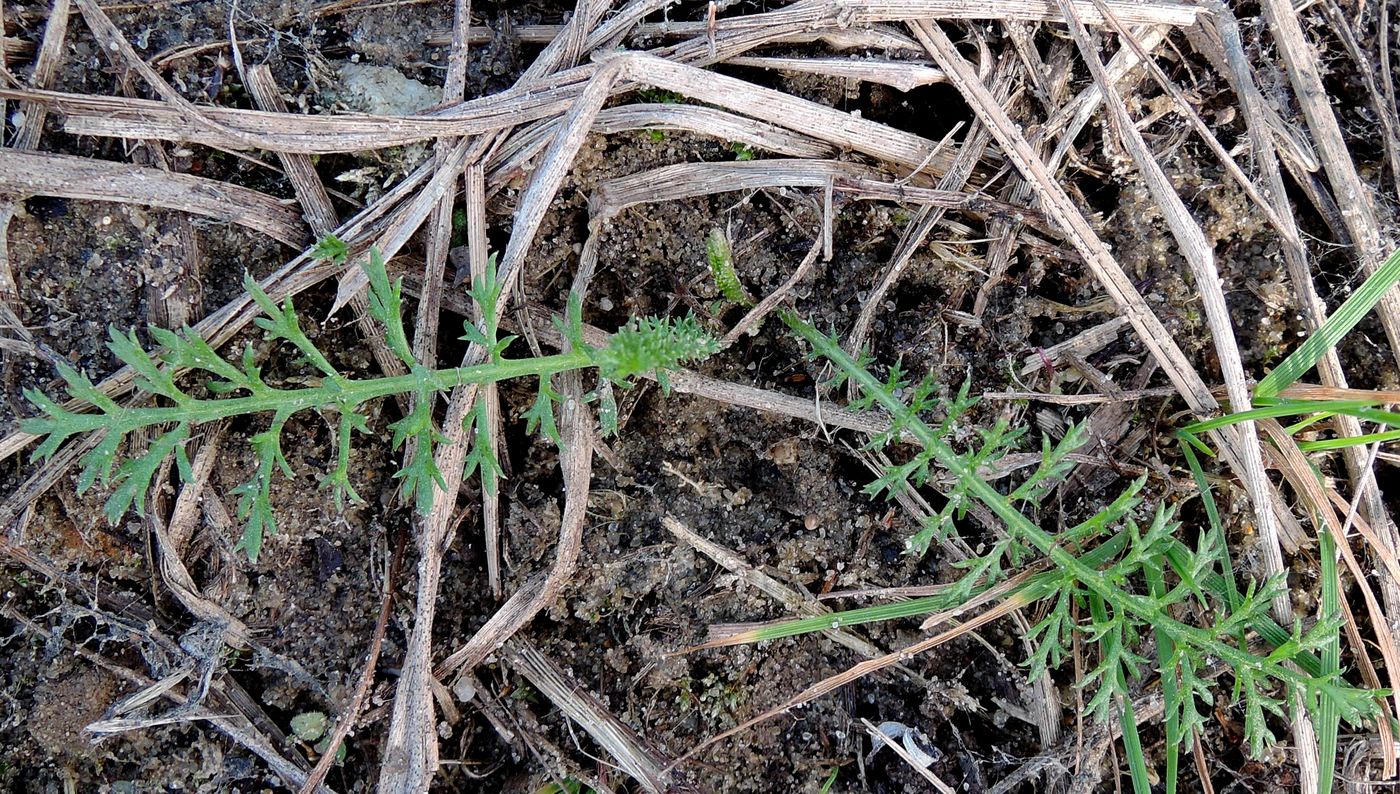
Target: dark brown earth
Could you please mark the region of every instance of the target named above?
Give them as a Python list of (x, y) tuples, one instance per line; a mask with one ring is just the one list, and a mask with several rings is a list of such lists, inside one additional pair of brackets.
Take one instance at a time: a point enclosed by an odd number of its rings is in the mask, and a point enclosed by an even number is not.
[[(396, 460), (385, 431), (399, 409), (387, 403), (355, 446), (352, 480), (367, 504), (341, 511), (317, 484), (333, 460), (326, 423), (304, 414), (287, 425), (284, 441), (295, 475), (273, 489), (280, 527), (255, 565), (231, 551), (240, 528), (202, 522), (191, 569), (210, 597), (250, 626), (261, 649), (201, 658), (198, 625), (160, 583), (146, 521), (132, 513), (113, 526), (101, 517), (102, 492), (76, 496), (70, 474), (6, 530), (9, 542), (64, 576), (50, 581), (18, 557), (0, 557), (0, 789), (12, 791), (259, 791), (283, 785), (261, 760), (197, 719), (95, 739), (83, 729), (141, 687), (75, 650), (155, 680), (196, 661), (217, 664), (228, 688), (244, 689), (274, 729), (288, 735), (295, 715), (342, 710), (364, 662), (392, 549), (409, 529), (410, 513), (393, 495)], [(709, 625), (781, 618), (784, 610), (661, 528), (668, 514), (792, 586), (814, 592), (940, 583), (957, 574), (937, 548), (922, 560), (903, 553), (914, 520), (861, 490), (873, 477), (855, 453), (858, 437), (642, 385), (621, 396), (622, 431), (596, 459), (579, 574), (524, 634), (662, 751), (674, 756), (860, 660), (823, 636), (676, 655), (705, 639)], [(839, 768), (834, 791), (898, 792), (926, 785), (890, 752), (872, 756), (860, 719), (921, 727), (938, 751), (932, 771), (962, 791), (984, 791), (1046, 747), (1021, 715), (1027, 696), (1019, 631), (1006, 620), (907, 663), (929, 689), (898, 672), (868, 678), (706, 751), (685, 773), (707, 791), (815, 791)], [(155, 297), (178, 288), (194, 320), (237, 295), (243, 270), (265, 275), (295, 254), (251, 230), (131, 206), (27, 197), (8, 232), (21, 320), (44, 349), (99, 378), (115, 370), (104, 327), (142, 327), (164, 309)], [(958, 322), (982, 284), (983, 224), (963, 217), (957, 229), (939, 228), (882, 307), (869, 339), (876, 360), (936, 375), (950, 393), (967, 377), (973, 392), (1074, 387), (1041, 369), (1021, 380), (1020, 360), (1113, 316), (1096, 283), (1076, 260), (1020, 256), (994, 291), (979, 325)], [(767, 190), (628, 209), (604, 232), (587, 321), (611, 329), (633, 316), (694, 311), (718, 331), (738, 318), (720, 305), (705, 264), (705, 235), (726, 227), (744, 284), (761, 296), (782, 284), (820, 227), (820, 195)], [(392, 68), (437, 90), (447, 50), (423, 42), (450, 26), (450, 4), (416, 3), (315, 17), (321, 0), (243, 0), (237, 7), (245, 60), (268, 63), (294, 107), (309, 112), (332, 111), (333, 65), (353, 60)], [(1260, 376), (1293, 347), (1300, 327), (1278, 250), (1252, 206), (1222, 175), (1212, 156), (1172, 120), (1155, 130), (1185, 139), (1163, 161), (1214, 242), (1249, 370)], [(601, 750), (507, 666), (491, 662), (477, 673), (520, 731), (543, 738), (564, 755), (548, 762), (507, 741), (469, 704), (442, 724), (441, 791), (547, 791), (553, 770), (580, 770), (629, 791), (627, 779), (597, 760)], [(1076, 194), (1143, 293), (1202, 371), (1218, 371), (1193, 286), (1149, 195), (1104, 164), (1098, 119), (1077, 140)], [(735, 159), (729, 141), (644, 132), (590, 138), (526, 265), (525, 294), (560, 310), (585, 232), (587, 195), (601, 180), (671, 163)], [(552, 563), (563, 489), (553, 445), (523, 432), (533, 384), (507, 385), (503, 538), (508, 592)], [(849, 329), (913, 212), (872, 202), (841, 205), (832, 260), (799, 292), (798, 309), (822, 328)], [(970, 115), (949, 88), (848, 91), (843, 80), (765, 78), (776, 87), (937, 138)], [(457, 648), (498, 608), (486, 585), (479, 508), (468, 508), (446, 559), (436, 627), (438, 649)], [(809, 398), (825, 375), (775, 321), (701, 367), (704, 374)], [(225, 39), (229, 4), (196, 0), (113, 10), (113, 19), (146, 58)], [(1223, 702), (1207, 748), (1217, 791), (1287, 791), (1295, 784), (1283, 754), (1261, 764), (1242, 756), (1235, 717)], [(319, 159), (318, 171), (351, 211), (421, 156), (411, 150)], [(274, 159), (165, 145), (176, 169), (292, 197)], [(223, 47), (171, 61), (163, 74), (192, 101), (251, 107)], [(346, 313), (324, 320), (334, 289), (325, 284), (298, 298), (314, 341), (351, 372), (375, 368)], [(1147, 435), (1101, 455), (1158, 473), (1179, 464), (1165, 434), (1183, 405), (1155, 398), (1136, 409)], [(538, 50), (505, 34), (472, 52), (468, 97), (505, 89)], [(116, 78), (77, 15), (57, 90), (116, 95)], [(49, 361), (4, 350), (0, 433), (31, 412), (21, 388), (56, 390)], [(369, 791), (377, 773), (385, 710), (351, 737), (345, 761), (326, 780), (336, 791)], [(403, 655), (415, 586), (411, 553), (398, 580), (373, 706), (382, 705)], [(1358, 387), (1395, 387), (1397, 374), (1371, 346), (1384, 338), (1368, 321), (1342, 350)], [(263, 427), (256, 418), (231, 425), (210, 487), (225, 500), (253, 467), (246, 438)], [(474, 3), (477, 18), (496, 28), (562, 20), (566, 2)], [(984, 427), (1003, 414), (1022, 424), (1084, 419), (1089, 409), (983, 402), (968, 419)], [(70, 136), (51, 118), (41, 149), (113, 160), (130, 159), (119, 142)], [(1118, 383), (1130, 383), (1147, 354), (1129, 332), (1089, 360)], [(1195, 88), (1228, 147), (1244, 126), (1227, 118), (1228, 91), (1192, 61)], [(1128, 476), (1100, 467), (1089, 488), (1044, 509), (1072, 517), (1099, 496), (1120, 491)], [(6, 33), (34, 42), (43, 26), (44, 3), (6, 3)], [(250, 335), (272, 383), (310, 375), (288, 352)], [(1317, 243), (1331, 299), (1359, 283), (1344, 257)], [(875, 643), (894, 648), (919, 636), (914, 620), (866, 627)], [(35, 470), (25, 456), (0, 467), (0, 494), (10, 494)], [(181, 223), (198, 239), (200, 272), (186, 272), (181, 254)], [(509, 197), (493, 206), (492, 239), (506, 239)], [(291, 737), (277, 750), (315, 762), (314, 744)], [(459, 355), (455, 317), (444, 319), (444, 361)], [(1150, 500), (1182, 498), (1170, 479), (1153, 478)], [(701, 3), (683, 3), (671, 18), (699, 19)], [(1382, 152), (1358, 149), (1378, 181)], [(1074, 703), (1071, 673), (1059, 675), (1061, 701)], [(1321, 219), (1302, 211), (1310, 232), (1332, 239)], [(1159, 759), (1162, 735), (1150, 725), (1143, 738)], [(1346, 118), (1358, 138), (1364, 119)]]

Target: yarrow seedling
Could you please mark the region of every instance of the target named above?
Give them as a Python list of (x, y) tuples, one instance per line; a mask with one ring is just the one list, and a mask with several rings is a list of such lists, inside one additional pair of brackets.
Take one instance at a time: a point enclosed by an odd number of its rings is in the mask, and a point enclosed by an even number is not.
[[(600, 348), (583, 341), (580, 301), (572, 295), (561, 328), (572, 349), (553, 355), (511, 360), (503, 355), (514, 337), (500, 337), (496, 317), (502, 287), (492, 262), (470, 293), (481, 309), (481, 324), (466, 323), (464, 339), (486, 351), (482, 364), (437, 370), (415, 359), (402, 320), (402, 280), (391, 282), (379, 251), (371, 250), (363, 266), (369, 277), (369, 313), (383, 328), (388, 346), (410, 371), (406, 375), (358, 379), (342, 374), (305, 334), (290, 298), (278, 304), (248, 275), (243, 284), (266, 315), (254, 320), (270, 340), (290, 343), (319, 374), (319, 380), (293, 389), (266, 384), (249, 345), (237, 364), (223, 357), (189, 327), (177, 333), (151, 326), (151, 338), (163, 348), (154, 356), (144, 349), (134, 333), (110, 328), (109, 350), (135, 372), (135, 388), (151, 395), (155, 405), (127, 408), (100, 391), (86, 375), (65, 363), (58, 366), (70, 396), (97, 409), (89, 414), (67, 409), (36, 389), (25, 395), (43, 414), (22, 423), (24, 431), (43, 437), (33, 458), (47, 460), (69, 439), (96, 434), (100, 442), (80, 459), (79, 492), (104, 483), (114, 486), (104, 508), (109, 521), (116, 522), (131, 508), (144, 511), (146, 494), (163, 462), (173, 454), (182, 478), (191, 478), (191, 467), (184, 446), (196, 425), (259, 413), (272, 416), (269, 426), (249, 439), (256, 459), (253, 477), (237, 488), (239, 518), (247, 522), (239, 547), (256, 562), (265, 537), (277, 531), (269, 490), (276, 472), (293, 474), (280, 443), (283, 427), (292, 416), (307, 409), (335, 415), (336, 466), (323, 479), (338, 499), (360, 500), (348, 478), (352, 434), (369, 432), (364, 406), (373, 400), (397, 394), (413, 394), (414, 410), (389, 426), (395, 450), (415, 438), (418, 450), (397, 474), (405, 498), (427, 513), (443, 481), (432, 450), (441, 437), (433, 415), (436, 395), (463, 384), (487, 384), (524, 376), (539, 377), (537, 399), (526, 415), (529, 428), (561, 444), (553, 413), (561, 396), (550, 387), (551, 376), (570, 370), (596, 368), (600, 385), (627, 386), (634, 377), (651, 374), (666, 387), (666, 371), (711, 356), (718, 344), (693, 317), (633, 319)], [(485, 440), (485, 425), (478, 411), (467, 421), (476, 423), (466, 471), (480, 470), (484, 488), (493, 489), (500, 469)], [(211, 377), (203, 384), (212, 397), (197, 397), (175, 383), (180, 370), (200, 370)], [(124, 442), (133, 431), (153, 429), (156, 437), (143, 454), (123, 460)], [(348, 256), (347, 245), (330, 236), (317, 245), (315, 255), (342, 264)]]
[[(1183, 541), (1172, 510), (1158, 507), (1144, 526), (1138, 522), (1146, 478), (1139, 479), (1094, 515), (1058, 533), (1047, 532), (1024, 514), (1072, 467), (1068, 456), (1088, 438), (1082, 426), (1071, 426), (1059, 444), (1042, 443), (1040, 466), (1005, 494), (983, 478), (988, 466), (1017, 446), (1025, 433), (1000, 421), (974, 433), (961, 422), (974, 403), (966, 383), (952, 399), (940, 398), (941, 387), (931, 376), (915, 383), (895, 364), (884, 379), (874, 375), (869, 356), (853, 356), (789, 308), (774, 313), (836, 373), (829, 385), (853, 384), (852, 409), (883, 411), (890, 427), (868, 443), (877, 450), (897, 442), (913, 446), (905, 461), (887, 466), (865, 492), (888, 497), (927, 485), (936, 470), (952, 483), (944, 490), (945, 507), (928, 517), (908, 542), (909, 553), (923, 555), (933, 541), (953, 535), (967, 507), (978, 502), (1001, 521), (1001, 531), (972, 558), (957, 564), (964, 573), (941, 595), (772, 624), (725, 635), (708, 646), (751, 642), (958, 608), (1037, 561), (1050, 567), (1006, 596), (1039, 616), (1028, 637), (1033, 649), (1025, 664), (1032, 679), (1058, 667), (1069, 657), (1076, 635), (1098, 646), (1098, 661), (1076, 685), (1087, 693), (1085, 710), (1101, 720), (1116, 714), (1122, 725), (1136, 791), (1146, 792), (1148, 778), (1132, 705), (1132, 683), (1159, 679), (1164, 696), (1168, 743), (1168, 791), (1174, 791), (1180, 746), (1205, 729), (1214, 704), (1212, 669), (1226, 668), (1233, 676), (1232, 701), (1242, 705), (1247, 748), (1258, 757), (1273, 740), (1267, 716), (1286, 718), (1285, 699), (1300, 703), (1310, 712), (1358, 724), (1375, 714), (1378, 691), (1354, 687), (1343, 678), (1335, 660), (1337, 631), (1342, 622), (1334, 598), (1319, 621), (1282, 628), (1270, 619), (1271, 603), (1287, 584), (1279, 577), (1238, 587), (1223, 531), (1217, 521), (1197, 532), (1192, 546)], [(719, 290), (730, 302), (750, 303), (720, 232), (707, 241), (708, 264)]]

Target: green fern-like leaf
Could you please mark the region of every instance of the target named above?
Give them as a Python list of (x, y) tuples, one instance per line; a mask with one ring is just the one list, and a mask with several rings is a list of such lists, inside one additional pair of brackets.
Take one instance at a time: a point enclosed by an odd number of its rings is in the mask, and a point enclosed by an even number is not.
[(714, 228), (706, 238), (706, 255), (712, 277), (721, 294), (730, 302), (746, 308), (754, 305), (754, 301), (748, 294), (738, 277), (734, 267), (732, 250), (729, 240), (721, 229)]
[(142, 456), (121, 463), (112, 479), (115, 488), (104, 505), (104, 513), (109, 522), (117, 523), (134, 504), (138, 513), (144, 513), (146, 496), (155, 475), (167, 457), (177, 452), (183, 453), (183, 443), (189, 438), (189, 426), (182, 423), (175, 428), (159, 436)]
[(1268, 725), (1267, 715), (1272, 714), (1282, 719), (1287, 719), (1283, 707), (1283, 701), (1266, 693), (1253, 673), (1249, 671), (1237, 671), (1237, 681), (1243, 693), (1245, 719), (1244, 724), (1245, 741), (1250, 750), (1250, 755), (1255, 758), (1262, 758), (1266, 750), (1277, 741)]
[(1069, 652), (1074, 624), (1072, 612), (1072, 596), (1075, 590), (1070, 582), (1066, 581), (1058, 590), (1054, 603), (1041, 620), (1033, 626), (1027, 634), (1027, 641), (1034, 647), (1031, 656), (1025, 663), (1030, 678), (1037, 679), (1049, 670), (1058, 667)]
[(536, 400), (525, 414), (527, 434), (532, 434), (537, 430), (562, 450), (563, 444), (556, 422), (554, 412), (554, 404), (560, 401), (561, 397), (550, 385), (548, 378), (540, 377)]
[(479, 308), (482, 317), (480, 329), (469, 320), (465, 323), (463, 340), (479, 345), (486, 350), (488, 360), (498, 362), (502, 361), (504, 352), (515, 339), (515, 336), (499, 337), (498, 318), (499, 301), (505, 284), (497, 278), (496, 257), (494, 253), (488, 258), (484, 276), (474, 280), (469, 293)]
[(1199, 675), (1196, 660), (1190, 655), (1177, 648), (1170, 658), (1170, 662), (1167, 667), (1167, 673), (1176, 677), (1175, 696), (1165, 705), (1168, 712), (1174, 715), (1185, 738), (1202, 731), (1206, 728), (1208, 715), (1198, 707), (1203, 704), (1209, 705), (1214, 701), (1209, 683)]
[(154, 340), (164, 348), (159, 357), (167, 364), (177, 369), (203, 370), (223, 380), (207, 384), (212, 391), (226, 393), (238, 388), (252, 389), (253, 385), (243, 371), (216, 353), (207, 342), (187, 326), (178, 333), (152, 325), (147, 329)]
[(362, 503), (363, 500), (353, 487), (349, 479), (349, 467), (352, 436), (353, 432), (369, 433), (367, 418), (356, 412), (352, 406), (342, 404), (338, 406), (339, 414), (336, 433), (337, 463), (332, 472), (323, 479), (322, 487), (330, 488), (338, 509), (343, 509), (346, 498), (355, 503)]
[(435, 496), (435, 488), (446, 489), (446, 483), (435, 461), (435, 447), (441, 436), (434, 425), (432, 415), (435, 393), (429, 390), (422, 390), (417, 396), (414, 410), (398, 421), (389, 426), (393, 434), (391, 444), (394, 449), (401, 449), (410, 438), (416, 440), (413, 457), (395, 477), (402, 480), (402, 492), (405, 499), (414, 500), (419, 512), (425, 514), (431, 510)]
[(604, 379), (597, 387), (598, 414), (600, 427), (600, 435), (604, 438), (614, 437), (618, 434), (620, 421), (618, 408), (611, 382)]
[(114, 400), (104, 393), (84, 374), (63, 362), (59, 362), (57, 366), (60, 375), (65, 381), (68, 393), (72, 398), (90, 403), (101, 412), (108, 413), (118, 413), (122, 410)]
[(343, 264), (349, 256), (349, 246), (334, 235), (328, 234), (320, 239), (312, 249), (311, 254), (313, 258), (327, 260), (335, 264)]
[(250, 437), (249, 442), (255, 456), (255, 468), (253, 477), (233, 490), (238, 499), (237, 513), (240, 519), (246, 522), (244, 533), (236, 548), (247, 553), (251, 561), (256, 563), (265, 537), (276, 534), (277, 527), (270, 500), (271, 484), (276, 472), (280, 470), (287, 477), (292, 477), (292, 470), (282, 451), (280, 437), (287, 418), (286, 413), (279, 413), (273, 420), (269, 428)]
[(1029, 503), (1038, 506), (1044, 492), (1062, 480), (1075, 465), (1069, 456), (1088, 442), (1087, 429), (1083, 423), (1070, 425), (1062, 439), (1052, 447), (1047, 436), (1042, 438), (1041, 462), (1033, 473), (1008, 496), (1011, 501)]
[(479, 472), (484, 493), (491, 494), (497, 493), (499, 480), (503, 475), (503, 471), (499, 464), (492, 446), (487, 418), (488, 407), (484, 400), (478, 400), (474, 409), (471, 432), (472, 436), (471, 448), (464, 462), (464, 475), (469, 476), (475, 472)]
[[(906, 440), (933, 454), (930, 465), (947, 469), (954, 481), (945, 509), (920, 532), (919, 540), (926, 540), (975, 500), (995, 514), (1005, 535), (977, 557), (956, 564), (965, 573), (949, 591), (950, 598), (971, 597), (1034, 554), (1054, 567), (1020, 592), (1028, 598), (1053, 598), (1053, 605), (1030, 633), (1034, 651), (1027, 663), (1035, 676), (1061, 664), (1077, 625), (1072, 606), (1089, 604), (1091, 616), (1086, 631), (1098, 644), (1099, 660), (1083, 683), (1093, 690), (1089, 708), (1102, 717), (1119, 713), (1130, 754), (1141, 752), (1130, 706), (1128, 681), (1143, 674), (1146, 662), (1139, 654), (1141, 636), (1153, 635), (1175, 665), (1162, 664), (1162, 675), (1173, 691), (1173, 734), (1178, 741), (1203, 723), (1197, 704), (1209, 690), (1198, 671), (1215, 663), (1229, 666), (1236, 685), (1235, 700), (1244, 706), (1247, 742), (1257, 754), (1271, 741), (1266, 716), (1283, 714), (1281, 695), (1305, 697), (1355, 716), (1374, 713), (1374, 692), (1350, 686), (1335, 673), (1321, 676), (1317, 651), (1336, 637), (1330, 625), (1290, 636), (1271, 621), (1268, 607), (1284, 585), (1280, 579), (1249, 583), (1241, 596), (1219, 532), (1212, 528), (1192, 553), (1176, 536), (1180, 528), (1169, 510), (1159, 508), (1145, 527), (1131, 516), (1140, 501), (1141, 482), (1135, 483), (1100, 513), (1059, 534), (1048, 533), (1021, 511), (1016, 502), (1035, 502), (1066, 469), (1069, 451), (1079, 439), (1052, 446), (1042, 442), (1042, 466), (1008, 495), (987, 482), (983, 473), (1017, 443), (1024, 431), (999, 423), (979, 431), (970, 449), (956, 430), (959, 416), (974, 404), (965, 383), (936, 428), (920, 415), (932, 408), (934, 390), (922, 383), (906, 398), (894, 392), (900, 376), (876, 377), (863, 356), (857, 358), (787, 308), (776, 314), (844, 379), (853, 383), (851, 407), (883, 408), (899, 432), (886, 434), (883, 441)], [(914, 474), (907, 468), (892, 468), (871, 491), (898, 487)], [(1146, 791), (1147, 772), (1140, 758), (1132, 759), (1135, 791)], [(1261, 656), (1246, 638), (1266, 636), (1273, 650)], [(1182, 621), (1202, 614), (1218, 617), (1204, 627)], [(1189, 452), (1210, 452), (1198, 439), (1183, 439)], [(1080, 556), (1075, 554), (1096, 539), (1103, 541)], [(1166, 574), (1179, 578), (1169, 589)], [(1153, 594), (1141, 595), (1144, 583)]]
[(369, 313), (384, 329), (388, 346), (403, 363), (412, 370), (418, 363), (413, 355), (407, 336), (402, 316), (402, 278), (390, 282), (386, 264), (377, 249), (371, 249), (368, 258), (362, 266), (369, 279)]
[[(180, 475), (188, 480), (192, 469), (183, 446), (197, 425), (258, 414), (273, 417), (269, 428), (249, 438), (256, 462), (252, 476), (235, 490), (239, 515), (247, 524), (238, 546), (255, 561), (277, 526), (270, 498), (273, 476), (292, 472), (279, 443), (282, 429), (291, 416), (303, 411), (337, 414), (334, 436), (337, 462), (321, 483), (332, 490), (338, 505), (360, 498), (350, 483), (349, 466), (352, 434), (369, 431), (363, 405), (393, 395), (413, 395), (414, 410), (391, 425), (393, 448), (415, 450), (395, 477), (402, 481), (403, 495), (425, 513), (431, 509), (437, 488), (446, 486), (433, 454), (440, 437), (432, 413), (440, 394), (461, 384), (483, 386), (518, 377), (538, 377), (540, 384), (536, 405), (527, 414), (528, 424), (559, 445), (562, 441), (552, 410), (559, 397), (548, 385), (552, 375), (589, 368), (600, 370), (599, 391), (605, 404), (610, 388), (649, 373), (666, 385), (666, 372), (713, 353), (717, 346), (695, 320), (642, 319), (627, 324), (604, 348), (591, 348), (583, 338), (581, 300), (572, 294), (562, 328), (569, 343), (565, 353), (510, 360), (504, 356), (510, 338), (499, 338), (495, 318), (503, 289), (492, 265), (471, 292), (488, 318), (468, 331), (468, 340), (483, 345), (489, 354), (486, 363), (433, 370), (414, 361), (402, 318), (402, 283), (390, 280), (380, 252), (371, 249), (363, 267), (369, 278), (369, 312), (384, 328), (387, 343), (410, 373), (357, 379), (341, 375), (309, 338), (290, 298), (277, 303), (249, 276), (244, 286), (265, 315), (254, 320), (271, 339), (289, 342), (325, 377), (275, 388), (265, 383), (251, 346), (245, 347), (238, 362), (223, 357), (193, 331), (150, 330), (161, 350), (158, 357), (143, 348), (134, 333), (111, 330), (110, 350), (135, 372), (135, 387), (157, 399), (138, 407), (121, 406), (71, 365), (57, 367), (72, 397), (93, 407), (92, 413), (71, 409), (35, 389), (25, 393), (40, 415), (22, 420), (22, 429), (39, 437), (34, 459), (48, 460), (69, 442), (92, 434), (92, 447), (80, 458), (79, 490), (110, 483), (114, 488), (106, 506), (110, 520), (118, 520), (130, 509), (142, 510), (155, 476), (172, 456)], [(475, 415), (468, 470), (480, 473), (485, 489), (494, 491), (502, 472), (488, 441), (483, 402)], [(174, 380), (179, 370), (194, 370), (212, 376), (205, 384), (212, 398), (190, 396)], [(317, 244), (312, 255), (338, 264), (348, 260), (350, 247), (330, 236)], [(144, 453), (123, 459), (123, 451), (137, 431), (156, 435)]]
[(245, 272), (244, 286), (267, 315), (253, 319), (255, 324), (266, 331), (269, 340), (285, 340), (298, 349), (308, 361), (325, 375), (332, 378), (339, 378), (340, 374), (324, 355), (304, 333), (292, 300), (289, 296), (279, 305), (265, 292), (251, 275)]
[(144, 349), (133, 331), (122, 333), (112, 325), (109, 329), (109, 338), (108, 347), (119, 360), (131, 367), (136, 374), (136, 387), (140, 390), (165, 397), (177, 402), (185, 401), (189, 398), (176, 387), (169, 373), (161, 369), (157, 361)]
[(648, 318), (634, 319), (615, 333), (607, 346), (593, 350), (592, 357), (602, 376), (618, 384), (624, 384), (631, 378), (646, 374), (661, 374), (668, 370), (678, 369), (683, 363), (704, 359), (718, 350), (718, 342), (703, 330), (693, 315), (682, 319)]

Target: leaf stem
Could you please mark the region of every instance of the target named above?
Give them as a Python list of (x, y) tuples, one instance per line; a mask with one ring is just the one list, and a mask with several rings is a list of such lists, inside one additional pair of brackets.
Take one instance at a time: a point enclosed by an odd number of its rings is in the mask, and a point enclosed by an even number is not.
[(594, 366), (586, 350), (527, 359), (505, 359), (498, 362), (435, 370), (418, 370), (404, 375), (356, 380), (347, 378), (324, 379), (320, 385), (293, 389), (263, 387), (248, 396), (211, 399), (193, 399), (177, 405), (126, 409), (116, 414), (74, 414), (79, 430), (116, 429), (119, 433), (168, 422), (195, 425), (243, 415), (277, 412), (288, 415), (310, 408), (341, 405), (355, 406), (377, 398), (419, 390), (427, 380), (434, 391), (445, 391), (460, 385), (493, 383), (524, 376), (548, 376), (568, 370)]

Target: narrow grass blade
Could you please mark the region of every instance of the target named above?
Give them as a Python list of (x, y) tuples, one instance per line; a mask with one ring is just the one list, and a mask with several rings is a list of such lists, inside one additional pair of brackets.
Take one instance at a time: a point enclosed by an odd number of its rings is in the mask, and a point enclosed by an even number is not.
[(1329, 317), (1319, 329), (1256, 386), (1255, 399), (1274, 397), (1305, 374), (1363, 318), (1367, 315), (1384, 294), (1400, 281), (1400, 250), (1397, 250)]
[(1390, 441), (1400, 439), (1400, 430), (1392, 430), (1351, 437), (1337, 438), (1314, 441), (1298, 442), (1298, 448), (1305, 452), (1327, 451)]
[[(1316, 712), (1312, 716), (1316, 725), (1319, 751), (1319, 777), (1317, 791), (1321, 794), (1331, 794), (1334, 782), (1339, 729), (1341, 717), (1338, 705), (1333, 699), (1324, 697), (1317, 700)], [(1323, 619), (1328, 619), (1340, 612), (1340, 599), (1335, 542), (1330, 533), (1324, 530), (1320, 533), (1319, 552), (1321, 564), (1321, 610)], [(1340, 642), (1339, 629), (1334, 628), (1326, 638), (1321, 651), (1321, 676), (1326, 677), (1336, 676), (1340, 670)]]
[(1244, 411), (1193, 423), (1183, 428), (1183, 432), (1195, 435), (1248, 421), (1270, 418), (1278, 418), (1326, 412), (1342, 413), (1355, 416), (1363, 412), (1387, 415), (1392, 423), (1400, 421), (1400, 415), (1382, 411), (1375, 411), (1374, 407), (1379, 401), (1355, 400), (1344, 401), (1281, 401)]
[[(1172, 668), (1175, 646), (1169, 635), (1160, 629), (1154, 629), (1160, 667), (1164, 701), (1167, 705), (1165, 712), (1165, 753), (1166, 771), (1165, 778), (1166, 794), (1176, 794), (1178, 783), (1181, 749), (1187, 737), (1182, 735), (1179, 713), (1173, 706), (1178, 700), (1178, 680)], [(1164, 577), (1160, 569), (1149, 566), (1144, 569), (1150, 595), (1155, 598), (1161, 598), (1167, 592)]]
[(1296, 422), (1285, 427), (1285, 431), (1289, 436), (1294, 436), (1306, 428), (1318, 423), (1325, 421), (1336, 415), (1330, 412), (1320, 412)]
[[(1131, 697), (1127, 695), (1128, 689), (1123, 667), (1118, 661), (1112, 661), (1112, 668), (1104, 673), (1101, 686), (1114, 690), (1113, 696), (1119, 706), (1119, 717), (1125, 754), (1128, 764), (1135, 794), (1151, 794), (1151, 784)], [(1090, 609), (1096, 624), (1108, 623), (1108, 616), (1104, 600), (1098, 594), (1089, 594)], [(1109, 650), (1109, 641), (1102, 637), (1099, 642), (1100, 652), (1108, 659), (1113, 659)]]
[(1120, 717), (1125, 755), (1128, 763), (1135, 794), (1152, 794), (1151, 782), (1139, 732), (1137, 719), (1131, 698), (1121, 697), (1122, 708)]

